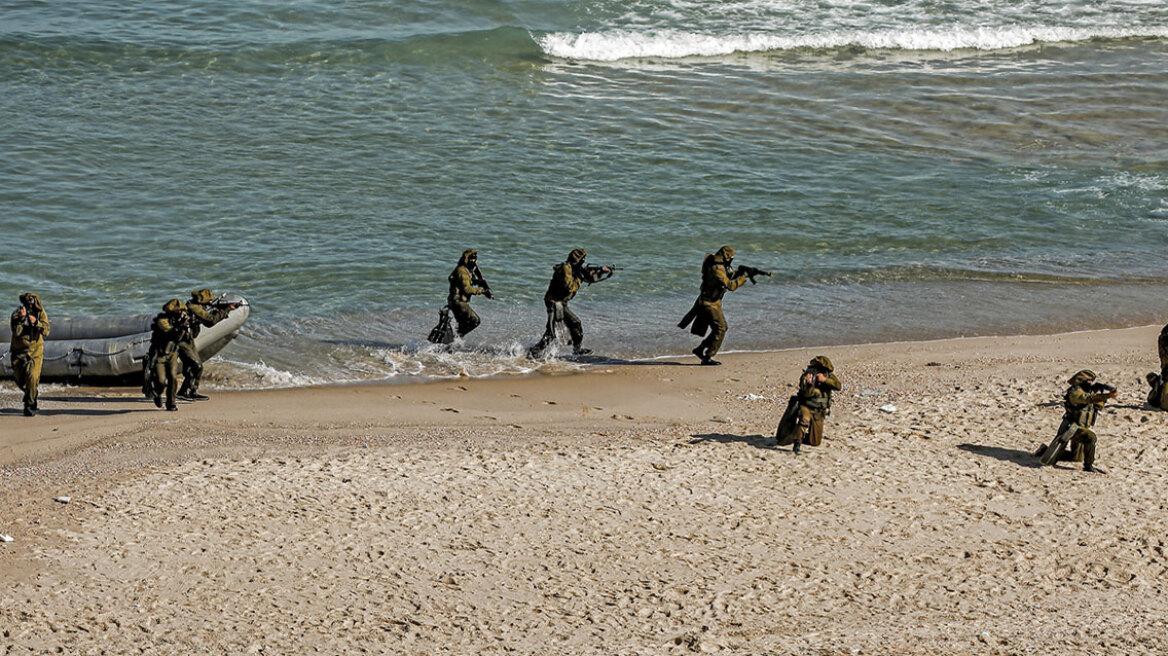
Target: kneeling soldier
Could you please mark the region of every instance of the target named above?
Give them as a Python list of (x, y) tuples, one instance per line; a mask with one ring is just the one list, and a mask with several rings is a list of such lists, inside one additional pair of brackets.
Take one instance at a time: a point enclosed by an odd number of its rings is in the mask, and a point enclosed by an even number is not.
[(832, 393), (841, 389), (842, 385), (833, 372), (834, 368), (829, 358), (821, 355), (813, 358), (800, 377), (798, 393), (790, 399), (787, 410), (779, 424), (776, 435), (778, 445), (793, 444), (793, 452), (799, 454), (802, 444), (819, 447), (823, 437), (824, 419), (830, 412)]
[[(1105, 473), (1094, 465), (1098, 437), (1093, 430), (1098, 414), (1108, 400), (1117, 396), (1117, 391), (1114, 387), (1096, 382), (1096, 374), (1088, 369), (1076, 373), (1068, 382), (1070, 386), (1064, 396), (1065, 413), (1055, 438), (1049, 446), (1039, 448), (1038, 452), (1044, 464), (1053, 464), (1059, 459), (1078, 461), (1082, 457), (1084, 471)], [(1069, 443), (1071, 451), (1064, 450)]]
[(1145, 378), (1151, 387), (1147, 399), (1147, 403), (1151, 406), (1163, 410), (1168, 410), (1168, 380), (1166, 380), (1159, 374), (1150, 371)]

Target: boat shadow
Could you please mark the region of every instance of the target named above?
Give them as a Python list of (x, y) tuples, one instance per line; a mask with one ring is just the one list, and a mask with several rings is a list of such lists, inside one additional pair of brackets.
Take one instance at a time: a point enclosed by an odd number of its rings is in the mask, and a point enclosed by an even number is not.
[(756, 434), (752, 435), (743, 435), (724, 433), (708, 433), (704, 434), (692, 434), (690, 444), (695, 445), (710, 442), (714, 442), (722, 444), (742, 443), (757, 448), (769, 450), (780, 450), (775, 443), (775, 439), (773, 435)]
[(1035, 469), (1042, 468), (1042, 464), (1033, 452), (1029, 451), (968, 443), (964, 443), (957, 446), (961, 450), (980, 455), (987, 456), (1007, 462), (1011, 462), (1022, 467)]

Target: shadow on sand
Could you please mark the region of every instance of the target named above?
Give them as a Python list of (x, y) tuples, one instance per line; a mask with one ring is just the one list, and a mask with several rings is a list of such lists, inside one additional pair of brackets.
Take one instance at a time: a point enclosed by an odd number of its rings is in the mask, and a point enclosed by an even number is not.
[(1013, 449), (966, 443), (957, 446), (958, 448), (971, 453), (987, 456), (1028, 468), (1042, 468), (1043, 466), (1033, 452)]
[(722, 433), (709, 433), (707, 434), (693, 434), (690, 444), (699, 444), (707, 442), (715, 442), (724, 444), (737, 443), (742, 443), (757, 448), (771, 450), (789, 450), (789, 447), (779, 448), (775, 443), (774, 435), (742, 435)]
[[(146, 409), (135, 410), (123, 409), (112, 410), (86, 409), (59, 409), (49, 408), (47, 409), (42, 407), (37, 413), (38, 416), (54, 416), (58, 415), (67, 416), (103, 416), (116, 415), (147, 411)], [(1, 415), (23, 416), (23, 408), (6, 408), (0, 410)], [(155, 410), (155, 408), (150, 408), (150, 410)]]

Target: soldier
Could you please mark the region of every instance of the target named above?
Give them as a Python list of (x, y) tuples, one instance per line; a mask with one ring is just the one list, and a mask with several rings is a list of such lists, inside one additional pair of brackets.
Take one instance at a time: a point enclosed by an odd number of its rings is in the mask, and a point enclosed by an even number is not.
[(1114, 387), (1096, 383), (1096, 374), (1088, 369), (1077, 372), (1068, 382), (1069, 388), (1064, 396), (1065, 414), (1055, 436), (1061, 436), (1071, 431), (1068, 441), (1072, 451), (1066, 451), (1057, 440), (1049, 446), (1040, 446), (1036, 455), (1043, 458), (1044, 463), (1048, 461), (1048, 448), (1060, 448), (1060, 454), (1049, 454), (1049, 464), (1053, 464), (1057, 460), (1077, 460), (1081, 457), (1084, 464), (1083, 470), (1089, 472), (1106, 473), (1100, 468), (1094, 467), (1097, 439), (1097, 435), (1091, 430), (1097, 418), (1098, 413), (1108, 400), (1117, 396), (1117, 392)]
[(747, 282), (748, 276), (743, 272), (735, 272), (731, 265), (736, 251), (731, 246), (724, 246), (713, 255), (707, 254), (702, 266), (702, 279), (698, 299), (679, 325), (683, 329), (692, 322), (691, 333), (699, 336), (706, 335), (704, 340), (692, 351), (701, 361), (701, 365), (716, 366), (722, 364), (713, 358), (720, 348), (728, 327), (722, 309), (722, 299), (726, 292), (736, 290)]
[(151, 395), (156, 406), (162, 407), (162, 390), (166, 391), (166, 411), (177, 411), (176, 394), (180, 369), (179, 344), (188, 328), (187, 305), (178, 299), (172, 299), (163, 306), (163, 311), (153, 319), (150, 348), (146, 363), (147, 379), (144, 388)]
[(19, 296), (20, 305), (11, 316), (11, 362), (16, 385), (24, 392), (23, 401), (23, 414), (30, 418), (38, 412), (38, 389), (44, 354), (44, 339), (49, 333), (51, 326), (37, 293), (26, 293)]
[(582, 348), (583, 332), (581, 320), (568, 308), (568, 303), (576, 294), (584, 282), (593, 282), (605, 275), (611, 275), (612, 267), (585, 267), (584, 262), (587, 255), (585, 250), (577, 248), (570, 252), (566, 261), (555, 266), (552, 277), (544, 297), (548, 317), (545, 332), (538, 343), (529, 350), (529, 357), (539, 357), (556, 338), (556, 325), (561, 322), (567, 325), (573, 346), (573, 354), (580, 355), (591, 353), (591, 349)]
[(792, 397), (787, 410), (779, 424), (776, 435), (778, 445), (793, 444), (793, 453), (800, 454), (801, 445), (820, 446), (823, 437), (824, 419), (830, 412), (832, 393), (843, 388), (835, 374), (833, 364), (827, 356), (820, 355), (811, 360), (808, 366), (800, 376), (798, 394)]
[(478, 267), (476, 250), (469, 249), (463, 252), (457, 265), (449, 276), (449, 292), (447, 303), (457, 323), (459, 337), (463, 337), (479, 326), (481, 321), (469, 304), (471, 297), (480, 294), (489, 299), (494, 298), (491, 290)]
[(1165, 325), (1160, 334), (1158, 340), (1158, 349), (1161, 366), (1161, 371), (1160, 375), (1161, 379), (1168, 380), (1168, 325)]
[(188, 321), (178, 343), (178, 356), (182, 366), (183, 382), (177, 394), (178, 398), (189, 401), (206, 400), (210, 397), (197, 392), (204, 366), (195, 345), (195, 341), (203, 326), (210, 327), (225, 319), (232, 310), (236, 309), (237, 305), (231, 304), (218, 308), (211, 305), (215, 298), (211, 290), (206, 288), (192, 291), (191, 298), (185, 305)]
[(1147, 397), (1147, 403), (1151, 406), (1163, 410), (1168, 410), (1168, 381), (1160, 374), (1153, 372), (1149, 372), (1145, 378), (1150, 386), (1150, 390)]

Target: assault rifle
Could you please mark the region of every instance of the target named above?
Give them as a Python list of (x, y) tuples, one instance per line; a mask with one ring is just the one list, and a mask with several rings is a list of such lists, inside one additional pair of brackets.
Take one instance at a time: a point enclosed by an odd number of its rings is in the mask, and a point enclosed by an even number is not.
[(493, 299), (493, 293), (489, 284), (486, 280), (477, 264), (476, 264), (471, 272), (472, 280), (472, 284), (476, 285), (482, 288), (484, 292), (484, 296), (489, 299)]
[(760, 269), (744, 265), (740, 265), (737, 269), (737, 273), (740, 275), (746, 275), (752, 284), (756, 284), (756, 277), (759, 276), (771, 277), (772, 273)]
[(613, 265), (606, 266), (588, 265), (583, 267), (581, 276), (584, 281), (589, 284), (602, 281), (612, 277), (615, 271), (621, 270), (621, 267)]
[(1085, 391), (1092, 394), (1110, 394), (1118, 391), (1115, 386), (1099, 382), (1093, 382), (1083, 386)]

